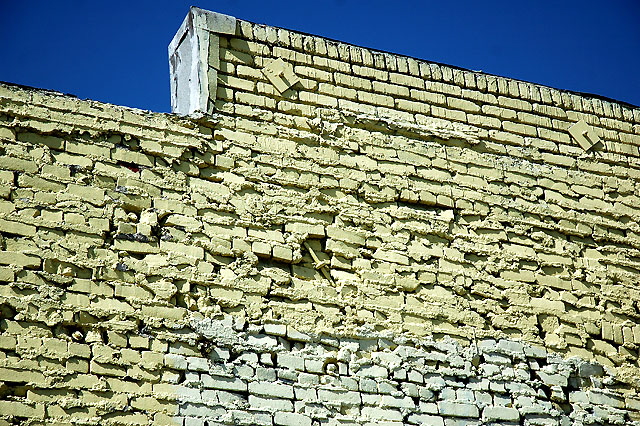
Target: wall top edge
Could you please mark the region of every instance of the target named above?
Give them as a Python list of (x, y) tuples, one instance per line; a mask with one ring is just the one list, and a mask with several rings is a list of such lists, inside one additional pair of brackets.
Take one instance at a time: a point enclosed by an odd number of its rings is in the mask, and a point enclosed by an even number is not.
[(4, 99), (10, 100), (9, 105), (16, 101), (26, 103), (30, 105), (40, 105), (52, 108), (66, 108), (71, 109), (73, 104), (81, 108), (83, 114), (99, 116), (109, 115), (115, 121), (121, 121), (123, 114), (137, 116), (144, 120), (161, 120), (181, 125), (188, 123), (196, 123), (211, 126), (216, 120), (215, 116), (204, 114), (197, 112), (181, 115), (168, 112), (159, 112), (121, 105), (90, 99), (83, 99), (73, 94), (65, 93), (54, 90), (34, 87), (10, 82), (0, 81), (0, 105)]
[[(530, 81), (473, 70), (458, 66), (429, 60), (425, 59), (369, 47), (360, 46), (352, 43), (291, 29), (259, 23), (249, 21), (215, 12), (208, 11), (192, 6), (189, 13), (185, 19), (185, 21), (191, 16), (198, 16), (201, 22), (207, 22), (208, 27), (200, 26), (202, 28), (218, 34), (239, 34), (238, 27), (232, 32), (228, 26), (220, 26), (226, 19), (227, 25), (238, 23), (244, 23), (254, 26), (273, 29), (277, 31), (285, 31), (303, 36), (322, 40), (372, 52), (388, 55), (398, 58), (408, 58), (423, 63), (436, 65), (442, 67), (477, 75), (488, 76), (509, 81), (521, 83), (531, 84), (539, 88), (544, 88), (554, 90), (587, 99), (597, 99), (619, 105), (623, 107), (634, 109), (640, 109), (640, 105), (636, 105), (595, 93), (577, 91), (550, 86)], [(221, 28), (225, 28), (228, 32), (221, 31)], [(182, 29), (182, 26), (176, 35), (176, 38)], [(174, 45), (174, 50), (178, 46)], [(170, 47), (170, 53), (173, 51)]]

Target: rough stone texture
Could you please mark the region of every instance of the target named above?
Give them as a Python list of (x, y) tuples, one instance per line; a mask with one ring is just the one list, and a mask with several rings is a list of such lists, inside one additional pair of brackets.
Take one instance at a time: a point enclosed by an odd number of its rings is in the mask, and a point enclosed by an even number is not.
[[(185, 117), (144, 112), (37, 90), (0, 85), (0, 389), (0, 424), (315, 425), (327, 424), (540, 425), (631, 424), (640, 418), (638, 347), (640, 343), (638, 272), (640, 267), (639, 188), (640, 110), (626, 105), (366, 49), (280, 29), (237, 21), (235, 35), (212, 32), (206, 18), (198, 28), (212, 33), (206, 53), (217, 88), (206, 108), (214, 114)], [(261, 70), (277, 58), (291, 65), (300, 81), (280, 94)], [(569, 126), (583, 119), (602, 141), (587, 152), (568, 134)]]

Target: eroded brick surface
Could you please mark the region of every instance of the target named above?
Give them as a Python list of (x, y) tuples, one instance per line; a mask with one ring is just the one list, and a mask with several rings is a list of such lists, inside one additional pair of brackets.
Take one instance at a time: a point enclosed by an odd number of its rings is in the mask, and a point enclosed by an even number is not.
[[(469, 72), (238, 20), (236, 35), (218, 35), (217, 90), (210, 98), (211, 115), (190, 118), (145, 112), (0, 84), (0, 381), (0, 424), (239, 424), (292, 425), (404, 423), (444, 425), (473, 424), (629, 424), (638, 418), (639, 272), (640, 265), (639, 182), (640, 109), (503, 78)], [(260, 70), (275, 58), (291, 64), (300, 81), (280, 94)], [(602, 144), (587, 152), (568, 134), (568, 127), (582, 119), (598, 134)]]

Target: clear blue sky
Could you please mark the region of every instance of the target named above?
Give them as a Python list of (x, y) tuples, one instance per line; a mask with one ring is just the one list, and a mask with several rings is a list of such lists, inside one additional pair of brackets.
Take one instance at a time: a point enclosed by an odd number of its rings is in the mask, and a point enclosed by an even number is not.
[(95, 0), (25, 1), (0, 0), (0, 80), (59, 91), (85, 98), (157, 111), (170, 111), (167, 46), (191, 5), (232, 15), (238, 18), (301, 31), (364, 46), (564, 89), (592, 93), (640, 106), (640, 0), (547, 0), (529, 1), (507, 0), (398, 1), (310, 0), (287, 1), (219, 0), (99, 1)]

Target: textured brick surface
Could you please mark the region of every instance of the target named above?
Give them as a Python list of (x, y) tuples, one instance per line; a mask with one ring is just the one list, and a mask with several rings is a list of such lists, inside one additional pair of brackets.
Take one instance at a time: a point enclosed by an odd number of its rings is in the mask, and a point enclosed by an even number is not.
[[(366, 49), (284, 30), (238, 21), (236, 34), (218, 34), (217, 90), (209, 96), (211, 115), (187, 117), (143, 112), (37, 90), (0, 85), (0, 381), (0, 422), (41, 424), (239, 424), (292, 425), (405, 423), (410, 424), (630, 424), (639, 418), (638, 371), (639, 319), (640, 217), (640, 112), (625, 105)], [(280, 94), (260, 70), (278, 57), (292, 66), (300, 81)], [(602, 144), (586, 153), (570, 136), (567, 128), (582, 119), (599, 135)]]

